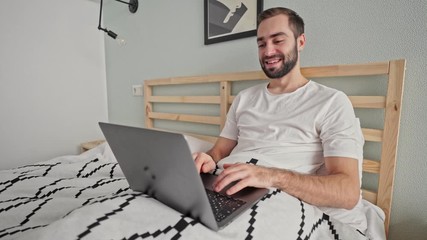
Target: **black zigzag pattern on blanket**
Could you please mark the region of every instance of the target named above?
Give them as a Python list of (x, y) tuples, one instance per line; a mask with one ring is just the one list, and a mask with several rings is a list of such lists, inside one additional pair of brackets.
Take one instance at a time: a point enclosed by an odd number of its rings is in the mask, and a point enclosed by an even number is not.
[[(114, 194), (110, 195), (106, 195), (98, 196), (95, 198), (88, 198), (81, 206), (76, 208), (65, 214), (62, 218), (64, 218), (66, 217), (73, 212), (86, 206), (86, 205), (90, 205), (96, 203), (100, 203), (104, 202), (108, 200), (112, 200), (116, 198), (123, 197), (129, 195), (128, 193), (125, 193), (121, 195), (119, 193), (130, 189), (131, 188), (128, 188), (124, 189), (120, 189)], [(139, 196), (144, 195), (141, 193), (133, 193), (130, 195)], [(147, 198), (150, 196), (146, 196)]]
[(113, 178), (114, 176), (114, 172), (116, 168), (117, 166), (118, 168), (118, 163), (117, 163), (113, 164), (113, 166), (111, 167), (110, 174), (110, 178)]
[[(37, 226), (34, 226), (25, 228), (21, 228), (21, 229), (3, 233), (3, 232), (7, 230), (7, 229), (4, 229), (0, 231), (0, 238), (1, 238), (5, 237), (9, 235), (10, 236), (14, 235), (18, 233), (26, 232), (27, 231), (36, 229), (41, 227), (45, 227), (48, 225), (41, 225)], [(7, 228), (9, 229), (11, 228)]]
[(253, 238), (252, 234), (254, 230), (255, 229), (254, 224), (256, 221), (255, 215), (256, 216), (258, 212), (257, 211), (258, 205), (259, 203), (264, 201), (281, 192), (281, 190), (277, 189), (270, 193), (269, 193), (262, 198), (258, 203), (253, 206), (252, 206), (250, 215), (251, 217), (250, 221), (249, 219), (249, 224), (250, 224), (247, 230), (246, 231), (248, 234), (245, 239), (248, 240)]
[(78, 198), (84, 191), (88, 190), (92, 190), (99, 187), (113, 182), (120, 181), (124, 180), (124, 178), (119, 178), (111, 179), (106, 180), (105, 178), (98, 180), (95, 184), (87, 186), (87, 187), (80, 189), (76, 195), (75, 194), (75, 198)]
[[(256, 220), (255, 217), (257, 213), (256, 209), (258, 208), (258, 203), (253, 206), (252, 206), (250, 215), (251, 217), (251, 219), (249, 221), (249, 228), (245, 231), (249, 233), (245, 239), (251, 239), (253, 238), (252, 233), (254, 229), (254, 226), (253, 226)], [(251, 158), (252, 159), (246, 162), (247, 164), (251, 164), (256, 165), (258, 161), (257, 159)], [(261, 201), (265, 200), (264, 199), (264, 198), (260, 200)]]
[(335, 240), (340, 240), (339, 235), (336, 230), (333, 224), (330, 220), (330, 218), (327, 214), (323, 213), (322, 218), (321, 218), (314, 224), (313, 225), (311, 230), (309, 234), (304, 238), (303, 239), (302, 235), (304, 232), (303, 228), (305, 225), (305, 210), (303, 201), (299, 200), (300, 201), (301, 209), (302, 217), (301, 215), (301, 220), (300, 229), (298, 232), (298, 236), (297, 240), (302, 240), (302, 239), (306, 240), (310, 239), (314, 231), (315, 231), (325, 220), (329, 226), (329, 229), (332, 234), (333, 235)]
[(104, 216), (97, 218), (96, 221), (88, 226), (87, 225), (87, 230), (78, 235), (78, 238), (76, 239), (82, 239), (86, 236), (90, 234), (92, 229), (96, 228), (96, 227), (101, 225), (102, 222), (107, 220), (112, 216), (119, 212), (123, 211), (124, 208), (129, 205), (130, 201), (131, 201), (136, 198), (135, 197), (134, 195), (130, 195), (130, 197), (126, 199), (124, 203), (120, 204), (118, 208), (108, 213), (104, 214)]
[[(22, 205), (35, 201), (48, 197), (53, 194), (59, 191), (71, 187), (64, 187), (58, 188), (43, 195), (41, 195), (42, 191), (46, 188), (50, 186), (56, 185), (59, 182), (64, 180), (66, 179), (59, 179), (50, 184), (44, 186), (38, 189), (37, 193), (32, 197), (18, 197), (16, 198), (3, 201), (0, 201), (0, 203), (14, 202), (20, 200), (26, 200), (21, 202), (17, 204), (9, 206), (6, 208), (2, 208), (0, 209), (0, 213), (4, 211), (7, 211), (13, 208), (16, 208)], [(18, 181), (14, 181), (17, 180), (22, 181), (27, 180), (31, 180), (29, 179), (40, 177), (38, 176), (34, 176), (21, 178), (21, 176), (11, 181), (12, 185)]]
[[(0, 213), (5, 212), (12, 211), (28, 204), (37, 204), (35, 208), (29, 211), (17, 225), (11, 226), (0, 230), (0, 238), (8, 236), (10, 237), (17, 234), (39, 228), (42, 228), (48, 225), (43, 224), (26, 227), (22, 226), (29, 223), (33, 216), (46, 207), (53, 198), (51, 196), (61, 191), (75, 187), (74, 185), (55, 187), (62, 182), (75, 179), (76, 178), (59, 178), (61, 179), (56, 179), (50, 183), (40, 186), (34, 194), (33, 196), (23, 196), (10, 199), (3, 199), (0, 203), (11, 203), (11, 204), (0, 209)], [(47, 177), (52, 170), (54, 168), (62, 164), (61, 162), (55, 162), (57, 163), (27, 165), (13, 169), (15, 174), (20, 174), (17, 176), (4, 182), (0, 182), (0, 193), (12, 188), (17, 184), (21, 184), (25, 182), (30, 182), (37, 178)], [(113, 178), (114, 170), (117, 166), (117, 164), (112, 163), (104, 165), (112, 165), (109, 178), (104, 178), (88, 187), (92, 190), (103, 185), (118, 181), (123, 181), (125, 178)], [(88, 164), (99, 160), (94, 159), (84, 165), (80, 171), (82, 173), (84, 169), (88, 169)], [(99, 166), (83, 177), (91, 175), (103, 167), (104, 166)], [(116, 194), (129, 190), (128, 189), (118, 189)], [(89, 188), (84, 188), (79, 191), (79, 196), (85, 190)]]
[(78, 172), (76, 176), (77, 177), (81, 177), (83, 172), (89, 164), (98, 162), (100, 160), (97, 158), (95, 159), (94, 159), (86, 163)]
[(123, 211), (124, 208), (129, 205), (131, 201), (135, 199), (138, 196), (142, 194), (130, 194), (128, 198), (125, 199), (125, 202), (124, 202), (118, 206), (119, 207), (115, 209), (110, 212), (104, 214), (104, 216), (102, 216), (96, 219), (96, 222), (93, 223), (88, 226), (87, 225), (87, 230), (78, 235), (77, 239), (82, 239), (86, 236), (90, 234), (92, 229), (96, 228), (96, 227), (101, 225), (102, 222), (107, 220), (112, 216), (118, 213), (119, 212)]
[(152, 233), (148, 232), (141, 234), (136, 233), (131, 236), (128, 238), (121, 238), (124, 240), (135, 240), (141, 238), (141, 239), (150, 238), (155, 238), (161, 235), (162, 234), (166, 234), (173, 229), (174, 229), (178, 232), (170, 239), (175, 240), (179, 239), (182, 237), (181, 233), (190, 225), (194, 225), (198, 222), (194, 220), (193, 220), (189, 222), (187, 221), (185, 216), (182, 215), (180, 220), (172, 227), (173, 226), (168, 226), (162, 230), (158, 230)]
[[(148, 232), (141, 234), (136, 233), (128, 238), (121, 238), (124, 239), (135, 239), (142, 238), (142, 239), (150, 237), (156, 238), (161, 234), (167, 234), (170, 230), (175, 229), (178, 233), (170, 239), (179, 239), (181, 236), (181, 232), (186, 229), (187, 225), (194, 225), (198, 222), (196, 220), (192, 220), (189, 222), (185, 220), (186, 217), (182, 215), (180, 220), (173, 226), (168, 226), (162, 230), (158, 230), (152, 233)], [(120, 204), (119, 207), (115, 209), (108, 213), (104, 214), (104, 216), (97, 218), (95, 223), (90, 224), (87, 228), (87, 230), (78, 235), (78, 239), (82, 239), (89, 235), (93, 229), (102, 224), (102, 222), (108, 220), (112, 216), (122, 211), (125, 207), (129, 205), (131, 201), (137, 197), (142, 195), (142, 192), (137, 194), (124, 194), (131, 197), (126, 198), (124, 203)], [(101, 200), (97, 200), (96, 202), (100, 202), (113, 199), (119, 197), (123, 196), (114, 196), (109, 198), (105, 198)], [(144, 195), (148, 198), (151, 197)]]
[(40, 177), (41, 176), (33, 176), (27, 177), (24, 175), (20, 175), (15, 178), (11, 180), (6, 180), (8, 181), (2, 182), (1, 181), (0, 186), (4, 186), (5, 187), (0, 190), (0, 194), (4, 191), (11, 187), (16, 183), (18, 182)]
[(117, 163), (108, 163), (102, 164), (98, 166), (94, 169), (90, 169), (92, 170), (88, 173), (84, 174), (83, 173), (89, 166), (90, 165), (94, 163), (96, 163), (100, 160), (97, 158), (86, 163), (78, 172), (76, 176), (78, 178), (87, 178), (103, 168), (108, 166), (113, 165), (110, 171), (110, 178), (114, 177), (113, 176), (114, 169), (117, 165)]
[(41, 169), (39, 168), (46, 168), (44, 174), (43, 172), (42, 176), (47, 176), (47, 175), (53, 168), (54, 167), (62, 163), (60, 162), (55, 162), (57, 163), (49, 164), (35, 164), (27, 165), (16, 168), (16, 170), (21, 170), (26, 168), (30, 168), (29, 170), (22, 172), (19, 173), (26, 175), (25, 174)]
[(252, 159), (246, 162), (247, 164), (251, 164), (256, 165), (258, 161), (258, 159), (252, 158), (250, 158)]
[[(22, 222), (18, 225), (10, 227), (0, 230), (0, 238), (4, 237), (8, 235), (12, 236), (13, 235), (18, 233), (28, 231), (26, 230), (31, 230), (36, 228), (45, 226), (46, 225), (40, 226), (32, 227), (16, 230), (11, 230), (20, 227), (29, 221), (31, 217), (37, 213), (38, 211), (42, 209), (43, 205), (47, 204), (53, 198), (49, 198), (47, 199), (46, 199), (41, 203), (34, 209), (32, 210), (30, 214), (28, 214)], [(13, 207), (17, 207), (15, 206), (10, 206)]]
[[(4, 188), (0, 190), (0, 194), (1, 193), (14, 185), (15, 183), (41, 177), (47, 176), (50, 171), (56, 166), (62, 163), (58, 162), (57, 163), (49, 164), (39, 164), (27, 165), (20, 167), (16, 168), (14, 173), (21, 173), (17, 177), (11, 180), (9, 180), (5, 182), (0, 182), (0, 186), (5, 185), (5, 187)], [(41, 168), (45, 168), (44, 172), (40, 175), (31, 175), (27, 176), (28, 174), (32, 172), (40, 169)], [(27, 169), (25, 168), (30, 168), (30, 169), (26, 171), (20, 172), (17, 170)]]

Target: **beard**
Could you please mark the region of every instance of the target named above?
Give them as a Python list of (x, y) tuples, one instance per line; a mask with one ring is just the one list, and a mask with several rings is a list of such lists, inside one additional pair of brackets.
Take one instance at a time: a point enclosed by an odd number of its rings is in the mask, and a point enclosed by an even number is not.
[[(298, 50), (296, 45), (295, 43), (295, 48), (289, 53), (285, 55), (280, 53), (281, 54), (276, 54), (272, 56), (266, 57), (260, 59), (260, 63), (263, 70), (267, 77), (274, 79), (280, 78), (288, 74), (296, 65), (298, 58)], [(267, 68), (265, 65), (266, 60), (270, 59), (271, 58), (277, 58), (281, 60), (282, 61), (282, 65), (278, 68)]]

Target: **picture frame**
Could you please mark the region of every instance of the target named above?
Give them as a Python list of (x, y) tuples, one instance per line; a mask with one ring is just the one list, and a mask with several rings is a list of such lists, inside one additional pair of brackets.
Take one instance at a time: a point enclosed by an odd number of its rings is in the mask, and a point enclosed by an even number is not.
[(256, 36), (257, 22), (257, 17), (263, 9), (263, 0), (243, 0), (239, 1), (231, 0), (204, 0), (204, 44), (207, 45), (232, 40), (254, 36)]

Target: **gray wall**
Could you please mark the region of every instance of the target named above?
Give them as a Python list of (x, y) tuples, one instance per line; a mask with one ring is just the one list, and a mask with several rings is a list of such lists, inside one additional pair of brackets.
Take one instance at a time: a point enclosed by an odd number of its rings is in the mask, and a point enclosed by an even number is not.
[[(392, 213), (390, 239), (424, 239), (427, 234), (427, 189), (425, 185), (427, 181), (426, 141), (427, 131), (424, 126), (427, 119), (426, 107), (427, 101), (424, 95), (427, 91), (426, 81), (427, 71), (426, 63), (427, 49), (425, 42), (427, 38), (427, 4), (426, 0), (402, 1), (398, 0), (354, 1), (325, 0), (311, 1), (306, 0), (290, 1), (269, 0), (264, 3), (265, 7), (284, 6), (294, 9), (305, 19), (306, 25), (307, 44), (302, 56), (302, 66), (379, 61), (403, 58), (407, 59), (407, 68), (396, 178)], [(255, 37), (206, 46), (203, 43), (203, 1), (182, 0), (178, 1), (148, 1), (140, 0), (140, 8), (136, 14), (130, 14), (122, 4), (112, 2), (107, 5), (105, 19), (107, 27), (117, 32), (127, 39), (127, 46), (119, 47), (111, 39), (106, 39), (106, 55), (109, 121), (142, 126), (144, 114), (142, 98), (131, 96), (131, 85), (140, 84), (147, 79), (175, 76), (204, 74), (259, 69)]]
[(69, 1), (65, 0), (0, 0), (0, 84), (0, 170), (48, 159), (67, 154), (78, 154), (80, 142), (101, 138), (101, 134), (97, 126), (97, 121), (106, 120), (108, 116), (105, 73), (104, 36), (97, 29), (99, 6), (97, 2), (82, 0)]

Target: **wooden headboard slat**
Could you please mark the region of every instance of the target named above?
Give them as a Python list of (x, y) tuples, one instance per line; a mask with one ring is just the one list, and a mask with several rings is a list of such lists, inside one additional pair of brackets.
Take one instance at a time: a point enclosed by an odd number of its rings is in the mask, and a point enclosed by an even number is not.
[(232, 82), (234, 81), (255, 80), (259, 80), (268, 79), (262, 71), (249, 71), (247, 72), (226, 73), (220, 74), (213, 74), (201, 76), (182, 77), (166, 78), (162, 79), (148, 80), (144, 81), (144, 84), (148, 86), (174, 85), (179, 84), (185, 84), (206, 83), (210, 83), (226, 81)]
[(377, 174), (381, 171), (380, 170), (381, 163), (378, 161), (366, 159), (364, 159), (363, 162), (363, 171), (365, 172)]
[(388, 74), (389, 70), (389, 62), (379, 62), (377, 63), (358, 64), (338, 65), (329, 66), (313, 67), (309, 67), (301, 68), (302, 74), (307, 78), (313, 78), (334, 77), (357, 76), (364, 76), (383, 75)]
[(367, 141), (378, 142), (382, 142), (383, 140), (383, 130), (377, 129), (366, 128), (362, 128), (362, 132), (364, 136), (366, 142)]
[(159, 128), (154, 128), (154, 127), (150, 129), (152, 129), (160, 131), (173, 132), (182, 134), (190, 136), (203, 140), (213, 143), (215, 143), (218, 138), (219, 137), (204, 135), (191, 133), (185, 132), (171, 131), (173, 130), (167, 130)]
[(151, 96), (147, 99), (149, 102), (156, 103), (189, 103), (208, 104), (220, 104), (220, 97), (218, 96)]
[[(221, 104), (220, 96), (150, 96), (147, 100), (152, 103), (184, 103), (205, 104)], [(372, 108), (374, 109), (385, 108), (386, 102), (386, 96), (348, 96), (353, 105), (354, 108)], [(229, 96), (228, 104), (231, 104), (235, 97), (236, 96)]]
[(221, 121), (220, 117), (214, 116), (193, 115), (187, 114), (182, 114), (166, 113), (154, 112), (150, 112), (149, 114), (148, 112), (148, 117), (152, 119), (160, 119), (165, 120), (180, 121), (185, 122), (202, 123), (207, 124), (220, 125)]
[(386, 97), (384, 96), (348, 96), (354, 108), (369, 108), (376, 109), (385, 108), (386, 102)]
[[(158, 112), (150, 112), (147, 117), (151, 119), (158, 119), (174, 121), (190, 122), (197, 123), (201, 123), (215, 125), (222, 125), (221, 117), (211, 116), (198, 115), (188, 114), (164, 113)], [(362, 128), (363, 136), (364, 134), (365, 141), (379, 142), (383, 142), (383, 130), (377, 129), (366, 128)]]
[(378, 203), (377, 202), (378, 196), (378, 194), (372, 191), (366, 190), (367, 189), (362, 189), (362, 197), (366, 200), (374, 204)]

